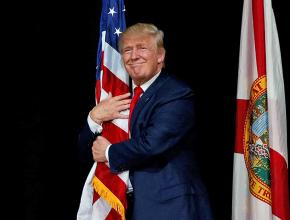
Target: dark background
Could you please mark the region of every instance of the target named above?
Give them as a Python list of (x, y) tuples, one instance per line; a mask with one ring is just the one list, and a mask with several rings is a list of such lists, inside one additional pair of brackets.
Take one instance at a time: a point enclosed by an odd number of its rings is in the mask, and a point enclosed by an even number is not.
[[(18, 108), (17, 123), (23, 156), (24, 202), (24, 218), (28, 220), (43, 220), (50, 219), (71, 220), (75, 219), (83, 184), (89, 170), (79, 166), (77, 155), (77, 136), (85, 121), (89, 110), (94, 106), (95, 64), (101, 6), (101, 0), (73, 1), (64, 0), (60, 1), (27, 1), (19, 5), (19, 9), (13, 11), (18, 18), (13, 22), (12, 29), (16, 30), (17, 45), (21, 48), (13, 66), (22, 65), (17, 69), (20, 74), (16, 78), (16, 87), (19, 91), (17, 99)], [(178, 2), (161, 0), (125, 1), (127, 12), (127, 26), (139, 22), (152, 22), (165, 32), (166, 62), (166, 70), (189, 82), (195, 91), (197, 100), (200, 157), (203, 177), (208, 189), (215, 219), (226, 220), (231, 218), (231, 202), (235, 117), (235, 105), (238, 65), (242, 7), (243, 1), (184, 1)], [(273, 0), (273, 6), (280, 40), (286, 95), (286, 100), (289, 95), (290, 48), (289, 43), (289, 13), (286, 9), (286, 1)], [(287, 111), (289, 116), (289, 101), (287, 100)]]

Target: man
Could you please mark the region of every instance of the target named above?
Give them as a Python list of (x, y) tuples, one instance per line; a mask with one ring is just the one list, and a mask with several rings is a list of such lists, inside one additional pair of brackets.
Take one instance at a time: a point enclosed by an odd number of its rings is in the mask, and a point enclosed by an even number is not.
[[(195, 127), (194, 96), (192, 90), (184, 83), (162, 71), (164, 65), (165, 51), (163, 44), (163, 32), (151, 24), (138, 23), (128, 28), (120, 37), (119, 48), (125, 68), (133, 81), (133, 90), (137, 89), (143, 93), (129, 116), (130, 139), (116, 144), (112, 144), (102, 136), (98, 136), (93, 143), (92, 152), (94, 160), (98, 162), (109, 162), (111, 172), (117, 173), (129, 170), (133, 193), (133, 210), (130, 218), (136, 220), (163, 220), (167, 219), (200, 220), (212, 219), (211, 212), (206, 192), (198, 174), (198, 169), (194, 159), (196, 146), (194, 142)], [(80, 142), (84, 149), (90, 140), (89, 135), (85, 135), (101, 127), (102, 122), (118, 118), (126, 118), (121, 111), (129, 108), (129, 93), (114, 97), (110, 96), (91, 111), (88, 120), (87, 132), (83, 132), (80, 136)], [(131, 106), (136, 95), (134, 91)]]

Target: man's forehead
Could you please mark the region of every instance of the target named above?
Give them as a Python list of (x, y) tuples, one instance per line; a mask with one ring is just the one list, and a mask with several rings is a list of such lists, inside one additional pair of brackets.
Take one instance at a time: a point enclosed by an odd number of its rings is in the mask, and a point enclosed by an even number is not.
[(138, 34), (134, 35), (130, 35), (123, 38), (123, 43), (126, 44), (142, 44), (152, 42), (153, 38), (153, 37), (147, 34), (148, 35), (144, 34)]
[(140, 40), (149, 39), (153, 39), (153, 36), (149, 34), (143, 33), (137, 33), (139, 32), (136, 33), (128, 34), (124, 36), (123, 35), (123, 40)]

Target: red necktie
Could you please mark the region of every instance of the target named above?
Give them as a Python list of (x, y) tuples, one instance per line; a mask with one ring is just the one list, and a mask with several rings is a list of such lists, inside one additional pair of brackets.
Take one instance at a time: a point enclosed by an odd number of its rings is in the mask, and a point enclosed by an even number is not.
[(131, 101), (130, 106), (130, 110), (128, 124), (130, 129), (130, 122), (131, 116), (133, 112), (134, 108), (138, 101), (140, 97), (143, 92), (142, 88), (139, 86), (138, 86), (134, 88), (134, 95)]

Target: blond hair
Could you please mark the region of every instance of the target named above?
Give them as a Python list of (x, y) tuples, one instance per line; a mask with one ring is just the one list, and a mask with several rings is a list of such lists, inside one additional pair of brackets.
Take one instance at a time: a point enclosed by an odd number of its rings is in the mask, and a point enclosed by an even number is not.
[(119, 39), (119, 43), (118, 47), (120, 52), (122, 52), (123, 40), (123, 38), (132, 34), (141, 34), (150, 35), (154, 37), (156, 41), (156, 44), (158, 48), (163, 48), (164, 50), (164, 46), (163, 41), (164, 35), (163, 31), (158, 29), (155, 25), (148, 23), (137, 23), (129, 27), (121, 34)]

